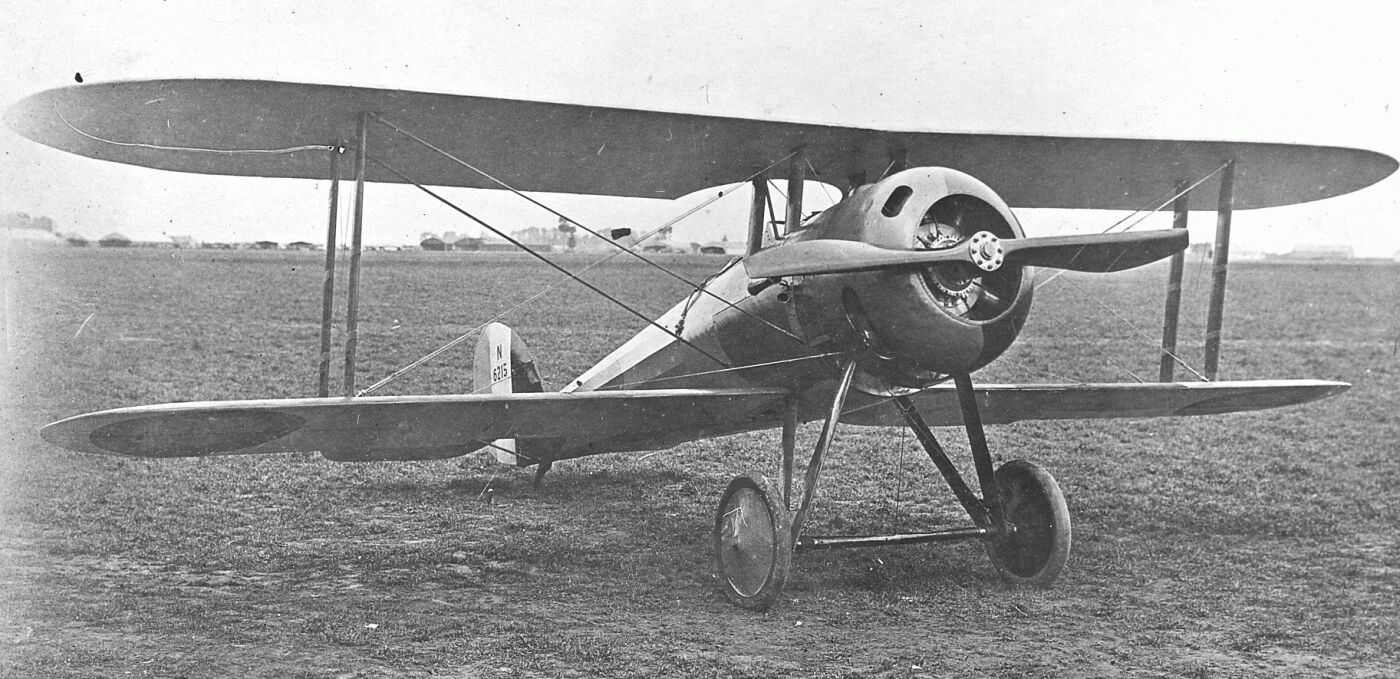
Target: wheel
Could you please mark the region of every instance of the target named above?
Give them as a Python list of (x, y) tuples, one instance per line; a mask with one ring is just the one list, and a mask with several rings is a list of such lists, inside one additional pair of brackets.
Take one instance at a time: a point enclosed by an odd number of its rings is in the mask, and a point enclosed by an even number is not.
[(1048, 586), (1056, 579), (1065, 566), (1071, 548), (1071, 525), (1067, 504), (1060, 488), (1048, 471), (1034, 463), (1019, 460), (1006, 463), (996, 471), (996, 477), (1010, 534), (1001, 539), (985, 543), (992, 562), (1002, 576), (1016, 584)]
[(765, 477), (752, 475), (734, 477), (721, 497), (715, 518), (714, 537), (716, 571), (722, 591), (728, 600), (738, 606), (753, 610), (765, 610), (772, 606), (783, 589), (790, 570), (793, 551), (789, 512), (783, 500)]

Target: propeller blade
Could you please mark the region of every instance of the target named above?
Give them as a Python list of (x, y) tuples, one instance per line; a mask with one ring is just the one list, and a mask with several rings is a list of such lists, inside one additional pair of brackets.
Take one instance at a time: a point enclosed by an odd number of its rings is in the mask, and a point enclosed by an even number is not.
[(1188, 235), (1184, 229), (1171, 229), (1158, 231), (1040, 237), (1001, 240), (986, 234), (979, 234), (953, 247), (937, 250), (893, 250), (856, 241), (821, 239), (789, 243), (755, 253), (743, 262), (749, 278), (763, 279), (787, 276), (844, 273), (904, 267), (914, 267), (948, 263), (967, 263), (991, 272), (1003, 265), (1034, 266), (1100, 273), (1125, 270), (1156, 261), (1187, 248)]
[(964, 247), (955, 247), (943, 250), (892, 250), (856, 241), (820, 239), (786, 244), (755, 253), (743, 261), (748, 277), (757, 279), (789, 276), (855, 272), (907, 266), (919, 266), (941, 263), (970, 261)]
[(1187, 247), (1189, 239), (1186, 229), (1168, 229), (1155, 231), (1055, 236), (1002, 240), (1006, 265), (1031, 266), (1100, 273), (1121, 271), (1151, 263), (1181, 251)]

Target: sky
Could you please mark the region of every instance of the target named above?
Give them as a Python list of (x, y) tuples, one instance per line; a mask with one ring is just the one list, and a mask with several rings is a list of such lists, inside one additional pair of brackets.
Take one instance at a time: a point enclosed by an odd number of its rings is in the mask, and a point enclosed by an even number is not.
[[(46, 3), (0, 0), (0, 107), (41, 90), (73, 84), (77, 72), (88, 82), (146, 78), (229, 77), (355, 85), (893, 129), (1262, 141), (1352, 146), (1400, 155), (1400, 53), (1384, 3), (1149, 2), (707, 2), (684, 6), (677, 3), (479, 2), (352, 3), (336, 2), (143, 1)], [(60, 230), (96, 237), (115, 231), (143, 241), (185, 234), (205, 241), (324, 240), (327, 181), (212, 177), (114, 165), (45, 148), (0, 130), (0, 210), (51, 216)], [(1235, 213), (1233, 249), (1282, 253), (1304, 244), (1347, 243), (1360, 255), (1389, 257), (1400, 249), (1400, 176), (1356, 193), (1307, 205)], [(411, 187), (376, 185), (366, 206), (366, 244), (415, 244), (421, 232), (480, 231)], [(546, 195), (545, 203), (587, 225), (644, 229), (658, 225), (713, 195), (713, 190), (675, 201)], [(742, 240), (748, 201), (739, 191), (676, 226), (676, 241)], [(506, 229), (553, 225), (555, 218), (507, 193), (458, 189), (446, 194)], [(1023, 210), (1017, 212), (1029, 235), (1104, 229), (1123, 215), (1097, 211)], [(1192, 240), (1210, 241), (1214, 215), (1193, 213)], [(809, 188), (807, 209), (821, 209), (837, 196)], [(1159, 215), (1144, 226), (1169, 226), (1169, 216)]]

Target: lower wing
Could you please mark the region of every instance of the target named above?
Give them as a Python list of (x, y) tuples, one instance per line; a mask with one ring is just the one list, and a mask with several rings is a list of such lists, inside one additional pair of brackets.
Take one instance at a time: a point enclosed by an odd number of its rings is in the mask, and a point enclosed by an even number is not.
[(679, 430), (706, 436), (757, 428), (756, 419), (776, 419), (786, 394), (778, 390), (655, 390), (525, 394), (324, 398), (177, 403), (113, 409), (70, 418), (45, 426), (40, 434), (46, 441), (74, 451), (163, 458), (231, 454), (318, 452), (333, 460), (354, 461), (441, 459), (461, 455), (503, 438), (553, 438), (593, 444), (599, 452), (608, 452), (610, 443), (665, 438)]
[[(567, 441), (563, 457), (633, 449), (777, 426), (789, 394), (779, 390), (732, 389), (728, 390), (663, 390), (299, 399), (177, 403), (116, 409), (73, 417), (46, 426), (41, 433), (46, 441), (74, 451), (150, 457), (185, 457), (228, 454), (319, 452), (331, 459), (346, 461), (425, 460), (455, 457), (506, 438)], [(975, 389), (983, 423), (994, 424), (1028, 420), (1162, 417), (1218, 414), (1306, 403), (1344, 391), (1349, 384), (1314, 379), (1240, 382), (1012, 385), (984, 385)], [(963, 423), (954, 388), (942, 384), (911, 396), (931, 426), (953, 426)], [(879, 407), (887, 399), (853, 394), (842, 423), (900, 427), (904, 422), (894, 407)]]
[[(1317, 380), (1262, 380), (1183, 383), (1121, 383), (1010, 385), (981, 385), (975, 389), (982, 421), (986, 424), (1000, 424), (1026, 420), (1137, 418), (1208, 415), (1273, 408), (1310, 402), (1340, 393), (1350, 387), (1348, 383)], [(930, 426), (953, 426), (963, 424), (955, 388), (946, 384), (924, 390), (910, 397)], [(843, 413), (842, 422), (863, 425), (903, 425), (903, 419), (897, 409), (868, 401)]]

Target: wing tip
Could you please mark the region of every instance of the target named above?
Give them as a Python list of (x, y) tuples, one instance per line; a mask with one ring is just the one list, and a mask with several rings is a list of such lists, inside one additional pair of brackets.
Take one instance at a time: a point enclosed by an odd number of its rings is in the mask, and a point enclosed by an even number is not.
[(1222, 394), (1192, 402), (1176, 410), (1174, 415), (1185, 416), (1211, 415), (1270, 409), (1304, 404), (1338, 395), (1351, 388), (1351, 383), (1325, 380), (1280, 380), (1239, 383), (1202, 383), (1225, 389)]
[(156, 412), (133, 412), (129, 410), (104, 411), (67, 418), (41, 427), (40, 438), (53, 445), (77, 452), (158, 458), (191, 457), (234, 453), (251, 449), (283, 437), (303, 427), (306, 420), (297, 416), (272, 410), (249, 409), (203, 412), (196, 410)]

